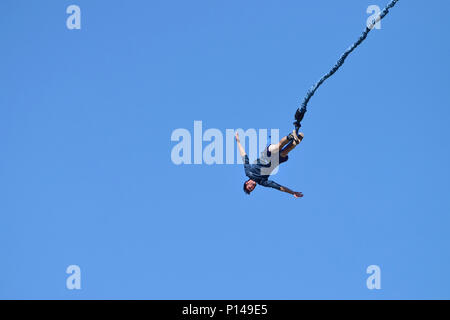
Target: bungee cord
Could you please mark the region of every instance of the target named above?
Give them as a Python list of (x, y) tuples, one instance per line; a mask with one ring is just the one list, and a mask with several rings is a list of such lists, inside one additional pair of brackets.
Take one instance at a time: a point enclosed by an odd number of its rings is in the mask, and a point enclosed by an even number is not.
[(329, 78), (335, 73), (339, 70), (339, 69), (344, 63), (346, 59), (367, 37), (369, 33), (379, 21), (380, 21), (388, 14), (390, 9), (394, 7), (399, 0), (392, 0), (377, 17), (373, 19), (356, 42), (351, 45), (341, 56), (337, 62), (329, 72), (327, 73), (308, 90), (306, 95), (301, 105), (297, 110), (295, 114), (295, 120), (294, 124), (297, 129), (301, 126), (300, 124), (307, 110), (308, 103), (319, 87)]

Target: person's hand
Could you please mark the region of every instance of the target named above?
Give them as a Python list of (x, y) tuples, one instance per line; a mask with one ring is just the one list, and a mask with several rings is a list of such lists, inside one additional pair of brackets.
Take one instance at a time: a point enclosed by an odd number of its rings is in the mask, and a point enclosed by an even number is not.
[(303, 196), (302, 192), (294, 192), (294, 194), (293, 194), (295, 198), (299, 198), (303, 197)]
[(240, 140), (238, 132), (236, 132), (235, 137), (236, 140), (239, 144)]

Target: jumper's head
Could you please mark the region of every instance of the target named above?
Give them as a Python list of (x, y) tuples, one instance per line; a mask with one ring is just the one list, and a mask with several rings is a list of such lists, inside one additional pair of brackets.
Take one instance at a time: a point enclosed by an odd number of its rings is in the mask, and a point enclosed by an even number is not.
[(250, 179), (246, 181), (243, 186), (243, 189), (246, 194), (250, 195), (250, 193), (254, 190), (256, 186), (256, 182)]

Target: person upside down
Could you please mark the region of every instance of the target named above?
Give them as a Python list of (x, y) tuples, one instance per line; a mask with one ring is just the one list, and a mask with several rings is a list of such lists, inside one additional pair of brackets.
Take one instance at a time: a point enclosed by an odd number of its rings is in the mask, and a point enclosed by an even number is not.
[(282, 186), (271, 180), (269, 178), (272, 172), (278, 165), (287, 161), (289, 152), (290, 152), (303, 140), (304, 134), (299, 132), (297, 135), (298, 127), (297, 130), (293, 130), (293, 132), (283, 138), (276, 144), (271, 144), (267, 147), (264, 150), (254, 164), (249, 164), (249, 158), (240, 142), (239, 134), (237, 132), (235, 135), (241, 157), (243, 158), (245, 174), (249, 179), (244, 183), (243, 188), (244, 192), (249, 195), (255, 188), (257, 184), (266, 187), (270, 187), (290, 194), (297, 198), (303, 197), (303, 193), (293, 191), (286, 187)]

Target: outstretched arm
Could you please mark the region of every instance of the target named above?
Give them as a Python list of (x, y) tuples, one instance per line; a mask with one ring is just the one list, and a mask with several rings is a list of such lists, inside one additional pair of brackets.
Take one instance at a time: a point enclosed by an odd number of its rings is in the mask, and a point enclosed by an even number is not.
[(244, 158), (246, 155), (246, 153), (240, 142), (239, 134), (236, 132), (235, 136), (241, 157)]
[(290, 194), (294, 196), (295, 198), (299, 198), (303, 197), (303, 194), (300, 192), (295, 192), (286, 187), (282, 186), (281, 186), (279, 190), (283, 192), (289, 193)]
[(291, 194), (292, 195), (296, 198), (300, 198), (304, 196), (303, 195), (301, 192), (296, 192), (286, 187), (282, 186), (275, 182), (271, 180), (267, 180), (260, 182), (260, 184), (265, 187), (268, 187), (273, 188), (280, 191)]

